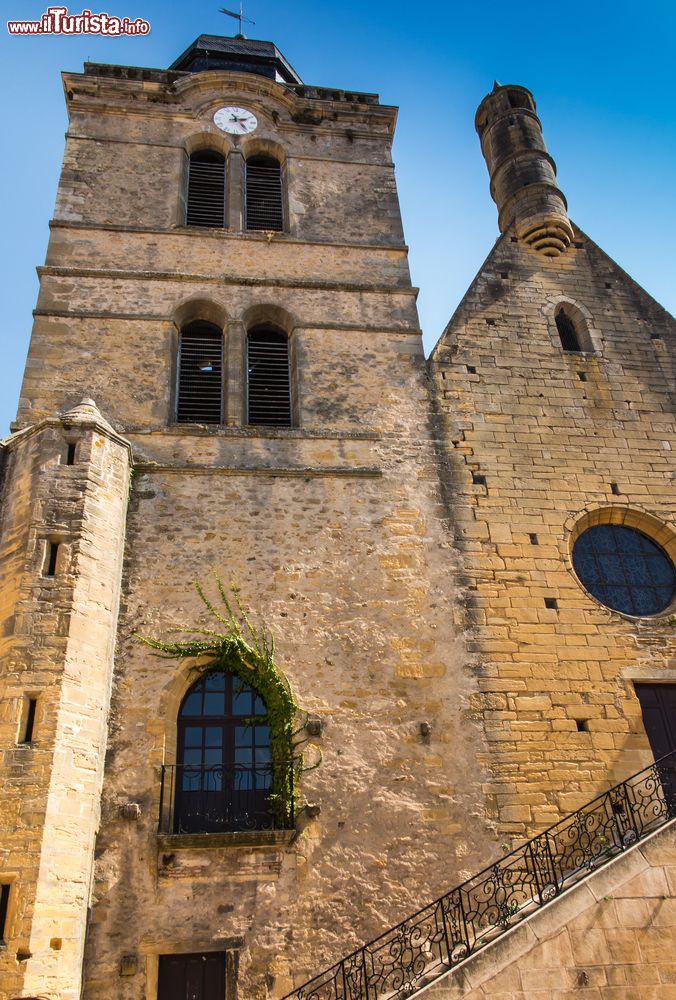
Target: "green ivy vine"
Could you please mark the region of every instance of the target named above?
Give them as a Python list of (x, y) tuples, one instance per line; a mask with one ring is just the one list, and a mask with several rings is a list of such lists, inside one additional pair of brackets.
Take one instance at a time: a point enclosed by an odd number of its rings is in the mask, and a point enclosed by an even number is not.
[[(173, 627), (170, 632), (182, 634), (187, 638), (166, 641), (134, 633), (135, 638), (154, 650), (154, 655), (169, 659), (200, 658), (201, 662), (192, 668), (200, 676), (224, 669), (255, 689), (263, 698), (267, 707), (266, 723), (270, 726), (271, 752), (273, 764), (273, 791), (271, 797), (276, 820), (288, 821), (293, 815), (294, 799), (298, 796), (299, 776), (303, 771), (311, 770), (321, 765), (321, 753), (315, 762), (306, 765), (300, 747), (307, 742), (307, 738), (299, 738), (307, 723), (308, 715), (297, 703), (288, 682), (274, 664), (275, 644), (273, 635), (265, 626), (255, 627), (242, 603), (239, 588), (231, 584), (231, 601), (218, 574), (214, 575), (223, 611), (209, 599), (199, 581), (194, 581), (195, 590), (210, 613), (221, 625), (221, 629), (210, 629), (180, 624)], [(294, 722), (302, 712), (304, 716), (300, 725), (294, 729)], [(249, 719), (250, 724), (263, 719)]]

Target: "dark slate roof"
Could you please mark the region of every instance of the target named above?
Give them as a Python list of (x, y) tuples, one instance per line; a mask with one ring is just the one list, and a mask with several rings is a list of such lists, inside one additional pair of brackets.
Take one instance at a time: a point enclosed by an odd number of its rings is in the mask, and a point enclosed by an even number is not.
[(274, 80), (280, 78), (285, 82), (293, 84), (302, 84), (302, 80), (272, 42), (248, 39), (240, 35), (232, 37), (205, 35), (200, 35), (174, 62), (168, 69), (177, 71), (198, 72), (206, 70), (229, 70), (254, 73)]

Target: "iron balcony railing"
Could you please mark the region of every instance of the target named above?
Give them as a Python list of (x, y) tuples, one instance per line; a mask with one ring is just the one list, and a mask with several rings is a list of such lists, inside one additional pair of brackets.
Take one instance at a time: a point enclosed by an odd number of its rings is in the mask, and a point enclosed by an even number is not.
[(562, 892), (676, 816), (676, 751), (671, 752), (649, 767), (622, 782), (430, 904), (287, 995), (283, 1000), (400, 1000), (417, 992), (499, 937), (539, 907), (549, 903)]
[(253, 830), (294, 829), (294, 796), (295, 772), (298, 762), (291, 760), (264, 762), (253, 764), (222, 764), (209, 766), (189, 765), (162, 766), (161, 776), (159, 833), (211, 833)]

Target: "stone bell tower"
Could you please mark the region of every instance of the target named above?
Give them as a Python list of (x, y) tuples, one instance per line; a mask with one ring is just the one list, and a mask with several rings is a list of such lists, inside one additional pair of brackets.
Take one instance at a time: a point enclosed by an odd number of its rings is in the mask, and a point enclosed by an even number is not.
[[(464, 824), (482, 793), (482, 736), (462, 719), (475, 685), (454, 627), (455, 581), (449, 566), (450, 516), (437, 486), (421, 338), (390, 153), (397, 112), (370, 93), (305, 85), (272, 42), (201, 35), (168, 70), (94, 64), (63, 76), (69, 119), (66, 149), (28, 361), (2, 495), (5, 645), (11, 670), (2, 674), (2, 824), (12, 854), (0, 855), (0, 884), (9, 887), (0, 995), (95, 1000), (220, 1000), (284, 995), (295, 975), (332, 959), (336, 950), (369, 938), (438, 887), (437, 858), (447, 870), (477, 866), (490, 851), (489, 823)], [(159, 659), (135, 635), (169, 638), (176, 626), (213, 627), (193, 582), (214, 599), (214, 569), (238, 590), (253, 619), (276, 636), (276, 680), (300, 707), (296, 717), (283, 720), (296, 735), (293, 799), (280, 814), (275, 753), (271, 783), (265, 784), (266, 732), (280, 720), (261, 696), (255, 735), (222, 707), (224, 689), (237, 691), (223, 668), (213, 674), (214, 699), (204, 687), (203, 662)], [(259, 740), (260, 810), (234, 809), (234, 798), (259, 780), (251, 760), (253, 735)], [(216, 806), (197, 795), (188, 819), (178, 804), (194, 789), (216, 793)], [(250, 684), (260, 697), (264, 679), (251, 669)], [(198, 721), (189, 716), (204, 693)]]

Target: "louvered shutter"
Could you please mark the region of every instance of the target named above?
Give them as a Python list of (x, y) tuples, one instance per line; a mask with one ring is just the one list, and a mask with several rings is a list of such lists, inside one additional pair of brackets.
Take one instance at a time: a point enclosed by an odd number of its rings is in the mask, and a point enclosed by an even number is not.
[(247, 339), (248, 403), (248, 424), (280, 426), (291, 426), (291, 399), (288, 337), (284, 334), (271, 328), (259, 328), (250, 332)]
[(177, 422), (220, 423), (222, 419), (223, 351), (223, 339), (221, 331), (210, 323), (195, 322), (183, 329), (180, 336), (177, 405)]
[(186, 221), (187, 225), (217, 228), (225, 228), (225, 160), (221, 155), (213, 151), (201, 151), (190, 156)]
[(281, 165), (270, 157), (252, 157), (246, 161), (246, 226), (247, 230), (282, 231), (284, 226), (282, 199)]

